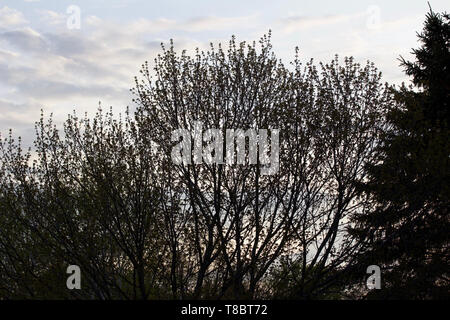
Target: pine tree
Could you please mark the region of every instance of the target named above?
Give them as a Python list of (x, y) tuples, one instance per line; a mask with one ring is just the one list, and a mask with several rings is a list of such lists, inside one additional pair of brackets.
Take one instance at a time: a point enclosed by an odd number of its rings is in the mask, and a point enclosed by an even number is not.
[(425, 21), (423, 32), (417, 35), (422, 46), (412, 51), (416, 61), (412, 62), (400, 59), (407, 75), (412, 77), (413, 86), (407, 87), (403, 84), (395, 93), (396, 106), (387, 114), (389, 128), (382, 134), (381, 157), (377, 165), (368, 167), (371, 179), (363, 186), (376, 204), (371, 213), (356, 217), (357, 225), (352, 231), (357, 238), (366, 240), (367, 248), (360, 256), (360, 265), (378, 264), (382, 269), (382, 289), (369, 291), (368, 298), (422, 299), (448, 298), (449, 288), (449, 193), (449, 127), (450, 51), (449, 43), (450, 35), (449, 15), (436, 13), (430, 9)]

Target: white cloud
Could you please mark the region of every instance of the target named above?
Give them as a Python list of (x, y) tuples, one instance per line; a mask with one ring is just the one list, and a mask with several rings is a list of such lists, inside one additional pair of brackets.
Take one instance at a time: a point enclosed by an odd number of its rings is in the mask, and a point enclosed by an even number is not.
[(1, 8), (0, 9), (0, 28), (8, 28), (26, 24), (28, 22), (20, 11), (5, 6)]
[[(57, 122), (63, 121), (74, 108), (80, 114), (87, 112), (93, 114), (98, 106), (98, 101), (102, 101), (107, 105), (113, 105), (117, 111), (122, 112), (124, 107), (132, 102), (129, 90), (134, 84), (133, 77), (139, 73), (140, 65), (146, 60), (151, 61), (161, 49), (159, 44), (169, 39), (156, 36), (158, 32), (174, 28), (182, 28), (175, 21), (164, 19), (134, 21), (125, 25), (114, 24), (89, 15), (84, 21), (82, 32), (59, 28), (40, 32), (30, 27), (22, 27), (0, 32), (0, 75), (0, 91), (3, 99), (0, 103), (0, 132), (4, 133), (7, 127), (18, 127), (20, 136), (31, 135), (24, 138), (31, 142), (33, 131), (26, 131), (26, 122), (31, 129), (38, 118), (38, 112), (42, 107), (47, 114), (53, 113)], [(200, 41), (184, 38), (175, 38), (177, 44), (186, 49), (201, 45)], [(52, 11), (41, 12), (41, 18), (49, 19), (48, 22), (57, 20), (61, 17)], [(200, 25), (193, 28), (199, 31)]]
[(236, 26), (238, 26), (246, 28), (253, 27), (257, 24), (258, 16), (256, 15), (249, 15), (251, 16), (225, 17), (213, 17), (215, 16), (200, 17), (193, 19), (187, 21), (177, 26), (185, 30), (193, 32), (213, 30), (227, 30), (231, 29)]
[(357, 19), (363, 17), (366, 13), (354, 13), (356, 14), (340, 15), (332, 15), (315, 17), (299, 16), (293, 16), (285, 18), (279, 21), (283, 27), (284, 32), (290, 33), (299, 30), (309, 29), (314, 27), (318, 27), (338, 24), (346, 22)]
[(130, 35), (155, 34), (165, 31), (176, 31), (199, 32), (206, 31), (229, 30), (238, 27), (242, 29), (255, 28), (257, 24), (258, 19), (257, 15), (248, 15), (250, 16), (226, 17), (207, 16), (194, 18), (183, 21), (179, 21), (172, 19), (163, 18), (153, 19), (152, 20), (143, 18), (137, 19), (132, 22), (122, 26), (118, 26), (112, 23), (103, 21), (97, 17), (93, 16), (86, 18), (86, 23), (91, 26), (100, 26), (102, 27), (99, 33), (110, 33), (114, 31), (118, 37), (125, 34), (127, 39)]
[[(138, 74), (140, 65), (146, 60), (151, 61), (161, 51), (160, 42), (166, 42), (170, 36), (174, 38), (176, 48), (191, 50), (197, 47), (206, 48), (210, 40), (219, 41), (223, 35), (226, 42), (234, 32), (240, 41), (244, 38), (257, 39), (271, 27), (275, 36), (283, 46), (275, 49), (278, 57), (292, 57), (294, 45), (302, 44), (301, 49), (312, 57), (327, 61), (335, 53), (359, 55), (356, 60), (363, 62), (366, 57), (375, 57), (385, 65), (385, 69), (393, 70), (397, 63), (394, 56), (398, 50), (389, 50), (385, 38), (395, 38), (391, 30), (414, 28), (409, 21), (381, 21), (381, 27), (375, 30), (368, 30), (365, 26), (365, 13), (315, 17), (293, 17), (262, 23), (263, 18), (257, 15), (228, 17), (206, 16), (182, 20), (164, 18), (152, 19), (135, 19), (131, 22), (118, 24), (92, 15), (84, 15), (80, 30), (70, 30), (64, 27), (56, 28), (44, 28), (48, 25), (64, 23), (66, 15), (50, 10), (41, 10), (36, 24), (27, 25), (26, 20), (21, 12), (4, 6), (0, 11), (0, 113), (0, 132), (4, 133), (5, 127), (16, 126), (24, 130), (27, 122), (31, 130), (41, 107), (48, 113), (53, 112), (57, 121), (61, 121), (75, 108), (80, 114), (86, 111), (91, 114), (97, 108), (99, 100), (116, 107), (120, 111), (132, 100), (128, 89), (134, 85), (133, 77)], [(318, 32), (323, 27), (331, 31)], [(2, 30), (2, 24), (9, 27)], [(298, 30), (307, 31), (294, 33)]]
[(48, 24), (53, 25), (60, 24), (65, 22), (67, 18), (65, 14), (60, 13), (50, 10), (38, 10), (40, 17), (41, 21)]
[(85, 18), (85, 22), (90, 26), (99, 26), (102, 22), (102, 21), (99, 17), (92, 15), (89, 16)]

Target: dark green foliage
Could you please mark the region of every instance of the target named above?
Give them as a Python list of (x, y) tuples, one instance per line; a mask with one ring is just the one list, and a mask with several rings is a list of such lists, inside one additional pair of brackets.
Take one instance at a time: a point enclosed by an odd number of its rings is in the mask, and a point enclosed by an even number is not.
[(431, 11), (427, 16), (423, 32), (418, 35), (422, 46), (413, 51), (416, 58), (415, 62), (402, 61), (406, 74), (412, 77), (415, 88), (403, 86), (395, 92), (396, 107), (388, 113), (387, 120), (390, 127), (383, 135), (379, 164), (368, 167), (371, 179), (363, 186), (372, 196), (376, 209), (369, 214), (358, 217), (359, 227), (353, 230), (358, 239), (364, 239), (368, 247), (359, 258), (363, 265), (377, 264), (382, 267), (383, 289), (370, 292), (369, 297), (376, 298), (397, 298), (408, 299), (449, 298), (449, 235), (450, 229), (448, 212), (450, 191), (449, 168), (450, 147), (449, 142), (450, 46), (450, 29), (448, 14), (438, 14)]

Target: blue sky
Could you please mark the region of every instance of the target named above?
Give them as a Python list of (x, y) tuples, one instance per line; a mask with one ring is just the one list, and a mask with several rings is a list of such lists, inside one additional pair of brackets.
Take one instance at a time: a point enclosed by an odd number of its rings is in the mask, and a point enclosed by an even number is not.
[[(295, 45), (300, 47), (301, 59), (328, 62), (338, 53), (341, 57), (353, 55), (356, 61), (363, 63), (370, 59), (383, 73), (385, 81), (398, 84), (407, 80), (398, 64), (399, 55), (410, 57), (411, 48), (417, 47), (416, 31), (420, 31), (428, 6), (426, 1), (411, 0), (381, 1), (372, 0), (314, 1), (208, 1), (80, 0), (0, 0), (0, 131), (4, 136), (10, 127), (28, 143), (32, 141), (34, 130), (33, 124), (39, 117), (40, 109), (54, 113), (56, 120), (60, 122), (74, 109), (81, 115), (85, 112), (94, 113), (100, 100), (104, 106), (113, 106), (118, 112), (131, 103), (130, 89), (142, 63), (146, 60), (151, 61), (160, 50), (159, 43), (174, 39), (176, 47), (190, 50), (207, 47), (210, 42), (227, 42), (233, 33), (240, 40), (255, 41), (271, 28), (275, 54), (285, 62), (293, 58)], [(430, 0), (434, 11), (449, 11), (448, 1)], [(77, 17), (73, 8), (80, 12), (79, 27), (73, 24)]]

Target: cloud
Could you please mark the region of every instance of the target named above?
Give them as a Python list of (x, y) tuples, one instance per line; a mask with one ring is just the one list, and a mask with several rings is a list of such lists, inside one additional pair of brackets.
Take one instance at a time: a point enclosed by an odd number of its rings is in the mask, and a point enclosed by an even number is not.
[(174, 20), (164, 18), (160, 18), (152, 20), (142, 18), (134, 21), (127, 25), (123, 30), (130, 34), (149, 33), (156, 33), (167, 30), (176, 29), (178, 23)]
[[(130, 88), (134, 85), (133, 77), (138, 74), (140, 66), (145, 60), (151, 61), (161, 50), (160, 43), (169, 41), (167, 37), (161, 36), (158, 32), (189, 27), (192, 30), (201, 30), (213, 22), (206, 19), (201, 21), (187, 21), (180, 23), (170, 19), (139, 20), (124, 24), (117, 24), (89, 15), (83, 22), (81, 31), (57, 28), (40, 31), (34, 26), (20, 26), (0, 32), (0, 92), (2, 99), (0, 103), (0, 132), (4, 133), (5, 129), (11, 127), (18, 128), (18, 134), (27, 136), (27, 141), (32, 141), (33, 130), (25, 130), (27, 122), (32, 129), (33, 124), (39, 117), (39, 111), (42, 107), (47, 114), (53, 113), (57, 122), (63, 121), (74, 108), (81, 114), (85, 112), (93, 113), (98, 106), (99, 99), (109, 105), (113, 105), (120, 111), (131, 102)], [(59, 22), (63, 15), (52, 11), (39, 11), (40, 22), (50, 24)], [(176, 38), (176, 44), (185, 48), (201, 47), (201, 42), (188, 38)], [(221, 21), (222, 25), (231, 21)]]
[(66, 14), (59, 13), (51, 10), (38, 10), (41, 22), (51, 25), (55, 25), (65, 23), (67, 18)]
[(85, 17), (85, 22), (90, 26), (99, 26), (102, 22), (102, 21), (99, 17), (92, 15), (91, 15), (86, 18)]
[(228, 30), (236, 26), (241, 26), (245, 28), (254, 27), (257, 21), (258, 15), (249, 15), (251, 16), (231, 17), (216, 17), (212, 16), (202, 17), (198, 17), (187, 21), (179, 25), (180, 28), (189, 31), (193, 32), (215, 30)]
[(35, 138), (34, 122), (39, 119), (40, 113), (40, 106), (31, 102), (23, 103), (17, 103), (3, 99), (0, 99), (0, 137), (4, 138), (8, 133), (11, 128), (14, 137), (21, 136), (23, 145), (27, 147), (32, 145)]
[(14, 51), (4, 50), (0, 50), (0, 60), (6, 60), (13, 59), (17, 57), (17, 53), (13, 52)]
[[(21, 12), (4, 6), (0, 11), (0, 131), (10, 127), (16, 127), (23, 131), (28, 123), (30, 129), (39, 117), (39, 110), (43, 107), (46, 113), (54, 112), (56, 122), (63, 120), (75, 108), (80, 115), (85, 112), (94, 113), (100, 99), (106, 105), (112, 105), (120, 111), (132, 101), (128, 89), (134, 85), (133, 77), (139, 74), (140, 65), (146, 60), (151, 62), (161, 50), (160, 43), (174, 37), (176, 48), (187, 49), (188, 53), (196, 47), (207, 48), (209, 41), (228, 41), (231, 34), (235, 32), (240, 40), (244, 38), (257, 39), (271, 26), (273, 32), (274, 47), (281, 43), (276, 49), (277, 57), (292, 58), (293, 48), (300, 43), (302, 51), (313, 57), (326, 61), (336, 53), (359, 55), (358, 60), (363, 62), (366, 56), (375, 57), (382, 62), (386, 61), (384, 69), (392, 69), (396, 62), (393, 51), (379, 45), (386, 42), (386, 33), (393, 33), (390, 29), (411, 28), (411, 24), (406, 21), (381, 21), (381, 27), (375, 30), (368, 30), (365, 26), (365, 13), (311, 17), (294, 16), (262, 23), (263, 17), (255, 14), (236, 16), (202, 16), (181, 20), (162, 17), (155, 19), (135, 19), (129, 22), (116, 23), (93, 15), (82, 15), (81, 30), (69, 30), (64, 25), (66, 14), (48, 10), (38, 10), (37, 20), (29, 24)], [(326, 26), (331, 32), (316, 31)], [(308, 32), (292, 33), (298, 30), (308, 30)], [(395, 48), (405, 44), (399, 41)]]
[(354, 13), (356, 14), (340, 15), (329, 15), (316, 17), (306, 16), (293, 16), (282, 19), (278, 22), (283, 26), (285, 32), (290, 33), (299, 30), (309, 29), (314, 27), (318, 27), (338, 24), (346, 22), (363, 17), (366, 13)]
[(24, 16), (20, 11), (5, 6), (1, 8), (0, 9), (0, 28), (8, 28), (26, 24), (28, 23)]
[[(30, 124), (29, 118), (30, 116), (28, 108), (25, 104), (20, 104), (9, 101), (8, 100), (0, 99), (0, 110), (3, 110), (0, 114), (0, 121), (2, 134), (4, 134), (3, 129), (13, 128), (17, 125), (22, 126)], [(39, 114), (38, 110), (35, 115)]]
[(255, 28), (258, 16), (256, 15), (251, 15), (247, 16), (229, 17), (206, 16), (193, 18), (183, 21), (179, 21), (172, 19), (163, 18), (153, 19), (147, 19), (143, 18), (137, 19), (130, 23), (119, 28), (114, 24), (105, 22), (96, 17), (88, 17), (86, 21), (89, 25), (102, 26), (102, 31), (110, 32), (112, 29), (118, 36), (125, 34), (129, 37), (130, 35), (155, 34), (166, 31), (183, 31), (195, 33), (196, 32), (208, 31), (229, 30), (238, 26), (242, 29)]
[(31, 53), (34, 52), (41, 52), (46, 49), (46, 45), (45, 41), (38, 32), (28, 27), (27, 27), (20, 30), (8, 31), (0, 33), (0, 41), (2, 41), (17, 49)]

